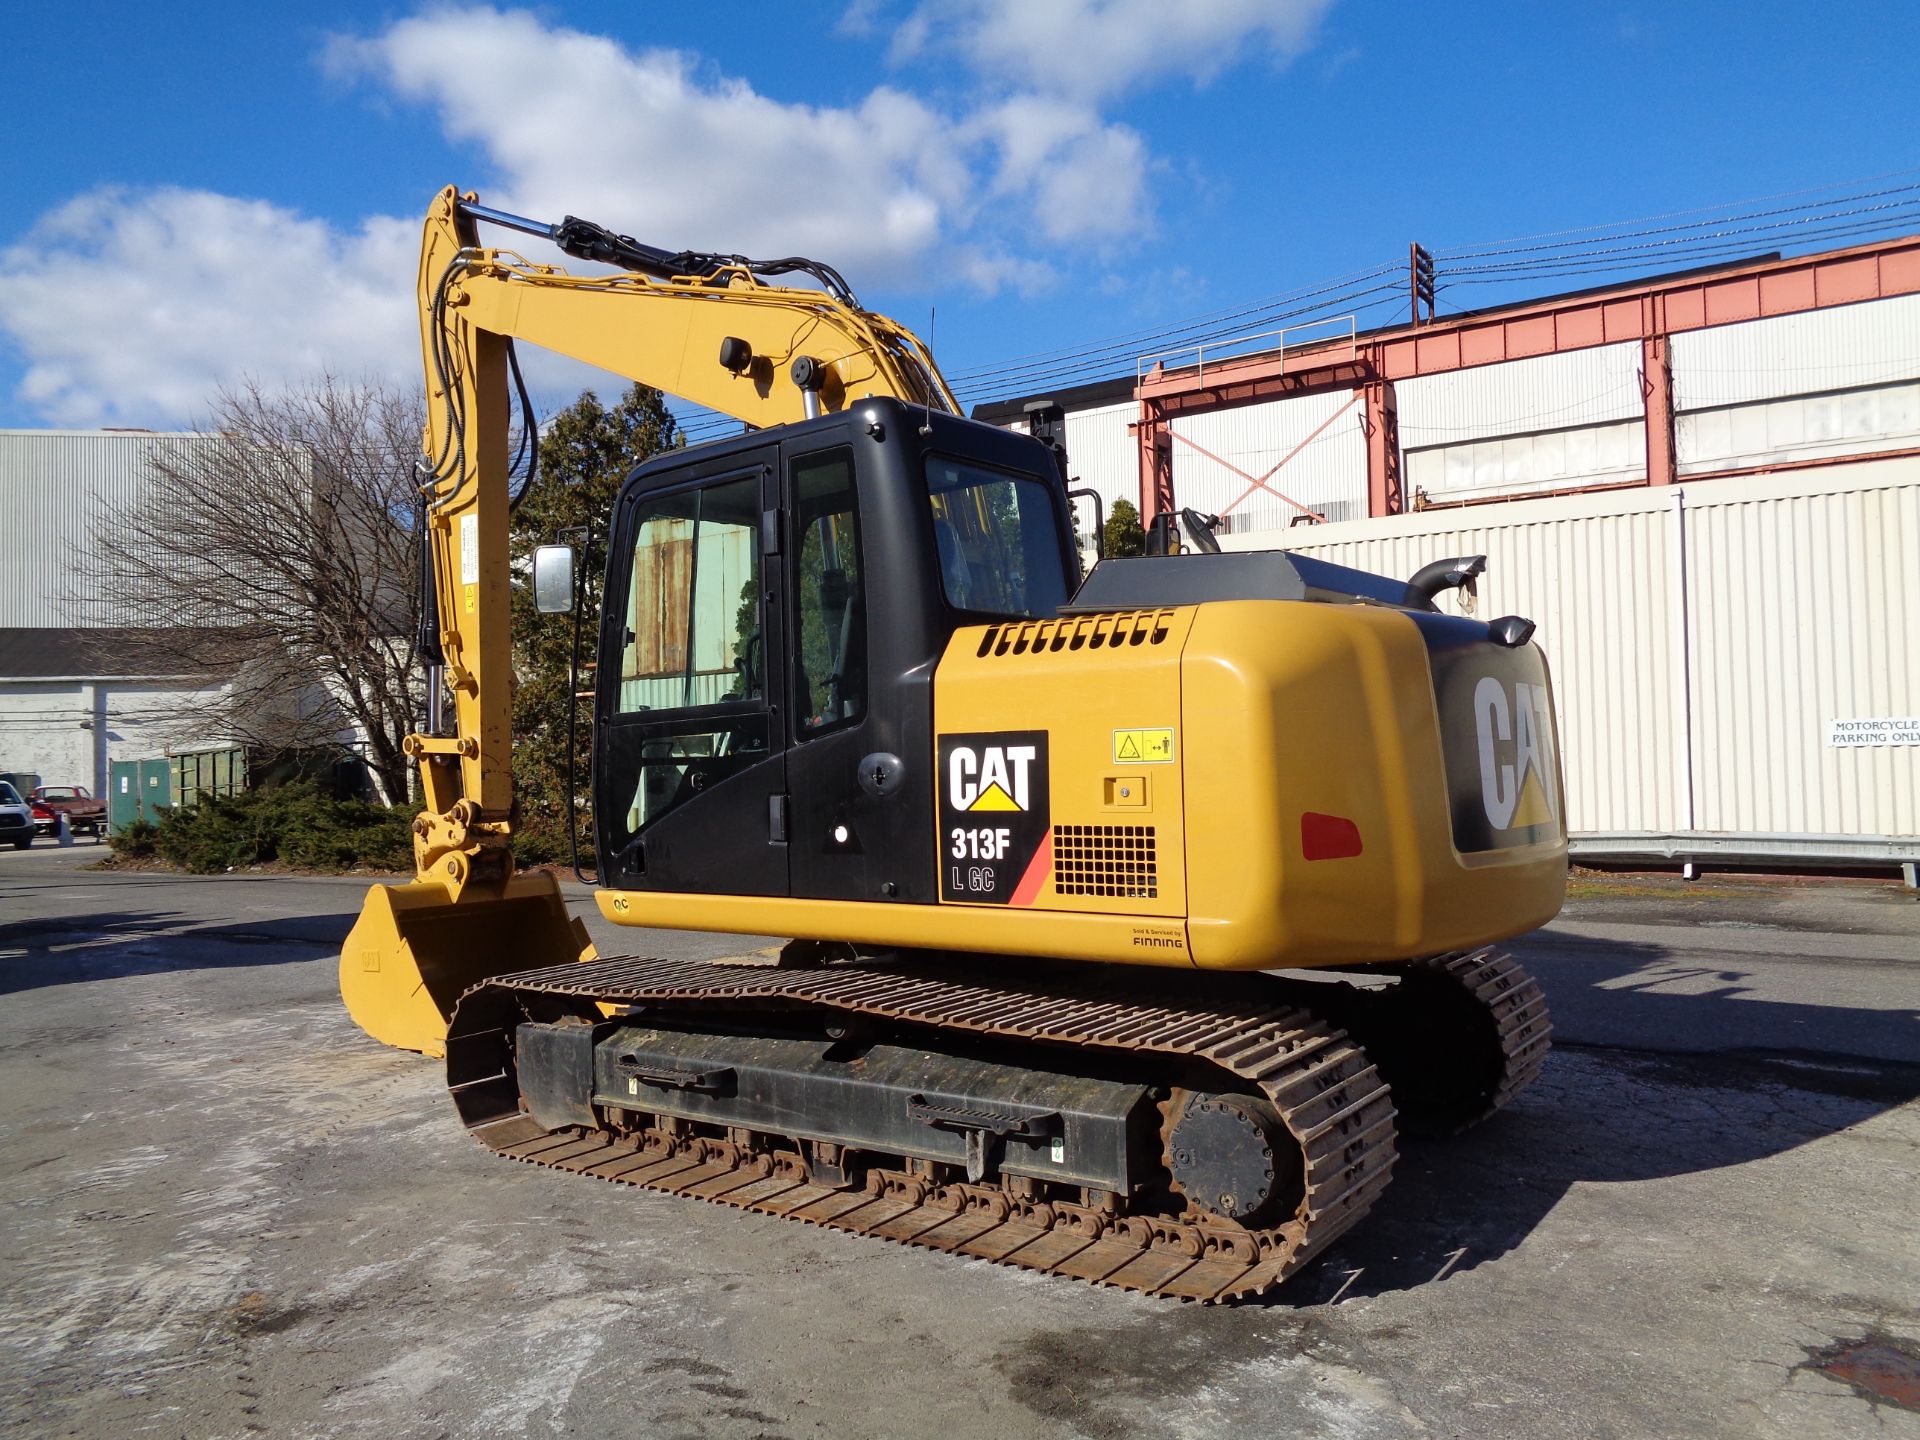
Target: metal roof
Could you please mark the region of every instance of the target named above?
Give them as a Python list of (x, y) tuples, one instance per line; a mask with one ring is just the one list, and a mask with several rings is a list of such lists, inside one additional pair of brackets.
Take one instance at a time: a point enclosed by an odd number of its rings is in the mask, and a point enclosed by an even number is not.
[(154, 629), (103, 627), (0, 627), (0, 680), (75, 678), (190, 678), (203, 669), (182, 658), (176, 669), (156, 668), (153, 647), (162, 642), (178, 647), (184, 638), (180, 632)]

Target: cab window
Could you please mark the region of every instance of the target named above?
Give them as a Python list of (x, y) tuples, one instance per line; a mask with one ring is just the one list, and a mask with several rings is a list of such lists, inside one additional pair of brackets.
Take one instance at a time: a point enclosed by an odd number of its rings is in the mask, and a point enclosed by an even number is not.
[(624, 816), (626, 835), (639, 834), (703, 790), (767, 758), (770, 752), (765, 695), (766, 650), (761, 622), (760, 503), (758, 478), (744, 477), (647, 498), (639, 511), (626, 604), (626, 635), (620, 658), (618, 709), (623, 714), (646, 713), (648, 734), (640, 745), (637, 777)]
[(949, 603), (960, 609), (1000, 615), (1045, 617), (1055, 614), (1070, 598), (1056, 513), (1046, 483), (1036, 477), (995, 471), (934, 455), (927, 461), (927, 484), (943, 590)]
[(799, 652), (794, 674), (796, 727), (801, 738), (857, 720), (865, 712), (867, 660), (865, 595), (851, 451), (841, 450), (797, 458), (792, 467), (792, 492), (798, 545), (794, 571)]
[(619, 709), (624, 712), (690, 708), (758, 698), (764, 691), (764, 644), (759, 620), (760, 558), (757, 542), (760, 508), (757, 480), (749, 477), (649, 499), (639, 516), (628, 596), (627, 637), (621, 658)]

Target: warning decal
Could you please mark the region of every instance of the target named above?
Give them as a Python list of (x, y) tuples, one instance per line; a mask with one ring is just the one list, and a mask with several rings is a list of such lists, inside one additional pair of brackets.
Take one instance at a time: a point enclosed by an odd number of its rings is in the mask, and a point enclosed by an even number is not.
[(1171, 763), (1175, 757), (1175, 730), (1170, 727), (1117, 729), (1113, 731), (1113, 761), (1117, 764), (1144, 763)]
[(942, 735), (939, 740), (941, 899), (978, 904), (1032, 904), (1051, 868), (1047, 731)]

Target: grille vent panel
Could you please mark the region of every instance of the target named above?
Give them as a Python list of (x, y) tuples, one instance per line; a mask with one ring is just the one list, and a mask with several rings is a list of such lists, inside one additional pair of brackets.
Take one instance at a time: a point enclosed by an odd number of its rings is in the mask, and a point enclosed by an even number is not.
[(1061, 825), (1053, 827), (1053, 883), (1057, 895), (1144, 899), (1157, 899), (1157, 845), (1154, 825)]
[(1158, 645), (1167, 641), (1173, 617), (1171, 609), (1116, 612), (990, 625), (984, 632), (977, 653), (981, 658), (1109, 649), (1127, 646)]

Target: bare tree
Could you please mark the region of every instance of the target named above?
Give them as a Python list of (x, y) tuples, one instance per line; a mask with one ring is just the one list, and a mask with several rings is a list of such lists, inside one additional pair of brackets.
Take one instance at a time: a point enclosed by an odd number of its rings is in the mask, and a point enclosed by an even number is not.
[(391, 801), (406, 798), (411, 767), (400, 744), (418, 724), (422, 691), (412, 652), (418, 616), (414, 577), (419, 555), (413, 522), (423, 405), (412, 392), (324, 377), (289, 391), (270, 391), (254, 384), (222, 392), (196, 442), (155, 451), (145, 514), (103, 516), (89, 585), (95, 621), (108, 621), (122, 660), (147, 660), (146, 674), (203, 676), (219, 681), (173, 717), (176, 727), (280, 753), (338, 745), (349, 720), (365, 741), (365, 760)]

